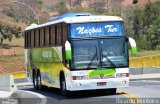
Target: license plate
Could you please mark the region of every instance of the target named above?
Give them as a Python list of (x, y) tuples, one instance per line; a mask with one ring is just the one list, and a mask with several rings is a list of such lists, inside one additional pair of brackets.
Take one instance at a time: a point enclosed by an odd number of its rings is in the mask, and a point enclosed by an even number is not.
[(106, 85), (106, 82), (97, 82), (97, 86), (102, 86)]

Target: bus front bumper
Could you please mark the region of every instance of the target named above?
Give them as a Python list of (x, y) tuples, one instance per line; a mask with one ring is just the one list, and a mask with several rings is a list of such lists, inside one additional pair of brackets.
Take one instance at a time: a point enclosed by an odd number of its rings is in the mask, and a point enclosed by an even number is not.
[(74, 91), (89, 90), (104, 89), (117, 88), (121, 88), (128, 87), (129, 85), (129, 78), (127, 77), (125, 78), (115, 78), (103, 79), (99, 79), (83, 80), (72, 80), (71, 84), (67, 86), (68, 88), (66, 89), (70, 91)]

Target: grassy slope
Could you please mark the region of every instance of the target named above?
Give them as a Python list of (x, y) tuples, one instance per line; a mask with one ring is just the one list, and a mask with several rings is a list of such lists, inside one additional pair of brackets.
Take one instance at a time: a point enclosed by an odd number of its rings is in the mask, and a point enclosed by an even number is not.
[(7, 56), (0, 56), (0, 74), (3, 74), (6, 73), (4, 74), (17, 72), (21, 71), (25, 71), (24, 62), (24, 55), (11, 55)]
[(13, 38), (11, 42), (7, 41), (9, 40), (4, 40), (3, 44), (8, 44), (9, 46), (16, 47), (14, 46), (23, 47), (24, 45), (24, 38), (23, 37), (21, 38), (17, 38), (19, 39)]

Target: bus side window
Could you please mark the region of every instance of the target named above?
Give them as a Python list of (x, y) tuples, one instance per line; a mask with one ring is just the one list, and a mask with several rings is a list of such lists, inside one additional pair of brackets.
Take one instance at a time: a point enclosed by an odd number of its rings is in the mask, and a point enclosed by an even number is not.
[(27, 32), (27, 43), (28, 49), (30, 46), (29, 44), (30, 40), (29, 42), (30, 39), (29, 38), (30, 32)]
[(25, 32), (25, 43), (24, 41), (25, 45), (25, 48), (28, 48), (27, 43), (28, 45), (27, 40), (28, 32)]
[(45, 46), (49, 46), (49, 27), (48, 27), (46, 28), (45, 29)]
[(68, 31), (67, 28), (67, 24), (63, 24), (62, 37), (63, 41), (62, 39), (62, 44), (64, 45), (67, 39), (67, 35)]
[(48, 32), (49, 36), (48, 38), (50, 39), (48, 41), (50, 42), (48, 43), (50, 47), (51, 45), (51, 41), (52, 43), (51, 39), (51, 35), (52, 31), (51, 33), (51, 27), (49, 27), (49, 34)]
[(34, 44), (33, 44), (35, 48), (36, 46), (36, 30), (34, 30)]
[(56, 35), (58, 35), (57, 30), (58, 30), (58, 26), (55, 26), (55, 45), (57, 45), (58, 44), (57, 39), (58, 36)]
[(43, 28), (43, 39), (44, 41), (42, 46), (46, 46), (46, 37), (45, 32), (46, 30), (47, 29)]
[(32, 30), (31, 33), (31, 47), (34, 47), (34, 30)]
[(36, 34), (35, 32), (35, 47), (38, 47), (39, 45), (39, 30), (35, 30)]
[(40, 30), (40, 47), (44, 46), (44, 31), (42, 27)]
[(60, 45), (63, 45), (63, 24), (60, 24)]
[(41, 43), (40, 45), (41, 41), (40, 30), (39, 28), (38, 31), (38, 38), (39, 36), (38, 41), (38, 47), (40, 47)]
[(61, 29), (61, 24), (59, 24), (58, 23), (57, 28), (56, 41), (57, 44), (55, 45), (61, 45), (62, 32)]
[(31, 46), (31, 32), (29, 30), (28, 35), (28, 48), (32, 47)]
[(50, 42), (51, 40), (51, 45), (54, 46), (55, 46), (55, 26), (52, 26), (51, 31), (51, 39)]

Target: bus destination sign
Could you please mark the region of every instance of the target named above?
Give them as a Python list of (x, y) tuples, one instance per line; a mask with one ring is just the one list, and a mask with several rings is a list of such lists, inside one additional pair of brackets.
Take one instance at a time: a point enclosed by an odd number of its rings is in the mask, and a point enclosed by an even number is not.
[(69, 37), (74, 38), (80, 38), (91, 37), (95, 37), (110, 36), (124, 36), (124, 33), (123, 22), (107, 22), (103, 23), (87, 23), (83, 24), (85, 23), (77, 24), (71, 24), (71, 36)]

